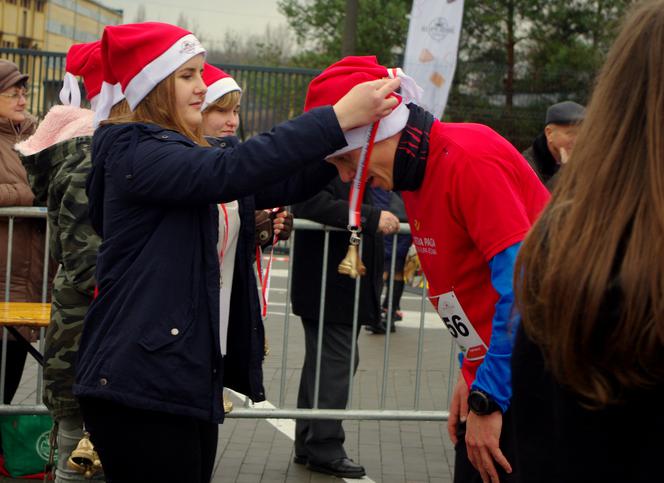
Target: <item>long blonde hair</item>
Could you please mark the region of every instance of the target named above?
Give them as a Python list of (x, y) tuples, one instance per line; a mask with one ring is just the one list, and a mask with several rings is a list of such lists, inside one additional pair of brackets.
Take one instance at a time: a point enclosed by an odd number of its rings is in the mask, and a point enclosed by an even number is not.
[(525, 241), (518, 257), (515, 280), (518, 306), (526, 333), (541, 347), (547, 365), (556, 379), (576, 393), (588, 407), (601, 407), (621, 401), (627, 392), (664, 382), (664, 54), (664, 0), (651, 0), (634, 7), (626, 19), (601, 71), (570, 162), (566, 165), (549, 204)]
[(157, 124), (163, 128), (179, 132), (191, 139), (198, 144), (205, 146), (209, 145), (204, 138), (201, 124), (194, 130), (188, 127), (179, 114), (175, 101), (175, 74), (171, 74), (155, 86), (145, 98), (141, 100), (133, 111), (122, 109), (116, 115), (112, 115), (108, 120), (102, 122), (102, 124), (117, 124), (133, 122)]

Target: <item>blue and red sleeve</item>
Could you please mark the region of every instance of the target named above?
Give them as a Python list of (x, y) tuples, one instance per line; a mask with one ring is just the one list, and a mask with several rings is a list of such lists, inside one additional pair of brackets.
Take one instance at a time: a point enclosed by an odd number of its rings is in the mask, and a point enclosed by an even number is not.
[(488, 351), (482, 363), (477, 370), (476, 376), (471, 388), (480, 390), (490, 395), (500, 407), (503, 413), (509, 408), (512, 393), (511, 378), (511, 358), (516, 331), (518, 327), (519, 319), (514, 309), (514, 297), (513, 282), (514, 268), (518, 251), (521, 245), (520, 241), (497, 254), (489, 261), (492, 285), (499, 295), (492, 323), (492, 331)]

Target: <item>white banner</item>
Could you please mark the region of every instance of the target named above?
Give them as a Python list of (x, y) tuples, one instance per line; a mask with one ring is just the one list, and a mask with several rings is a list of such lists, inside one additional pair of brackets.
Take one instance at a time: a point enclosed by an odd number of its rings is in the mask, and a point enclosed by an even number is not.
[(463, 13), (463, 0), (414, 0), (410, 20), (408, 37), (403, 69), (405, 73), (414, 78), (424, 90), (421, 105), (436, 117), (441, 118), (446, 105), (456, 66), (458, 49)]

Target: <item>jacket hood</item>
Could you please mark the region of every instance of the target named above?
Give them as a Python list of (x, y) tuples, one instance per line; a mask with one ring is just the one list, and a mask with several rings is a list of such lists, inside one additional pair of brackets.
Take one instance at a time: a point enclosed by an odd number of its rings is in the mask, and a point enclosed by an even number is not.
[(16, 136), (16, 141), (34, 132), (37, 121), (35, 117), (28, 113), (26, 113), (26, 119), (20, 123), (16, 123), (6, 118), (0, 118), (0, 136)]
[(77, 137), (91, 136), (93, 132), (93, 124), (94, 112), (88, 109), (71, 106), (63, 106), (59, 105), (51, 108), (33, 135), (24, 141), (16, 144), (15, 149), (23, 156), (30, 156), (61, 142)]
[(25, 168), (32, 178), (32, 189), (37, 199), (46, 199), (51, 178), (56, 175), (60, 165), (71, 155), (76, 153), (79, 149), (79, 141), (89, 143), (92, 132), (92, 111), (71, 106), (54, 106), (47, 114), (32, 136), (14, 146)]
[(139, 140), (141, 128), (156, 131), (164, 130), (156, 126), (147, 126), (137, 123), (114, 124), (99, 126), (94, 133), (92, 145), (92, 166), (86, 182), (86, 192), (88, 199), (89, 218), (95, 231), (103, 238), (103, 213), (105, 186), (105, 168), (107, 159), (114, 159), (135, 151)]
[(113, 142), (117, 137), (118, 126), (109, 125), (98, 127), (93, 137), (92, 152), (92, 166), (86, 182), (86, 192), (88, 199), (88, 205), (89, 217), (94, 230), (103, 238), (103, 214), (104, 192), (105, 164), (106, 159), (109, 155), (107, 147), (111, 147)]
[(31, 186), (36, 198), (46, 200), (48, 196), (48, 192), (53, 180), (58, 178), (62, 166), (69, 157), (80, 155), (81, 150), (89, 149), (92, 138), (89, 136), (81, 136), (67, 140), (51, 146), (32, 155), (26, 156), (19, 154), (23, 165), (31, 177)]

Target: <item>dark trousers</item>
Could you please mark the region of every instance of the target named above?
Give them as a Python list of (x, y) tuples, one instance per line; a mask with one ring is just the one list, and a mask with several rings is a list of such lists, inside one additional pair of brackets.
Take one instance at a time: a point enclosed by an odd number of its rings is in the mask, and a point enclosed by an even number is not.
[[(15, 340), (8, 340), (7, 345), (6, 368), (4, 390), (4, 404), (10, 404), (18, 388), (21, 379), (25, 364), (27, 355), (27, 350), (22, 344)], [(0, 344), (0, 357), (2, 352)]]
[(101, 459), (107, 483), (208, 483), (211, 479), (217, 447), (218, 429), (217, 424), (189, 417), (132, 408), (112, 402), (94, 398), (80, 398), (80, 404), (86, 428)]
[[(455, 448), (455, 460), (454, 483), (483, 483), (480, 474), (473, 466), (468, 459), (467, 449), (465, 441), (466, 429), (466, 423), (458, 423), (456, 433), (458, 442)], [(512, 467), (513, 473), (508, 475), (499, 464), (494, 462), (500, 481), (504, 483), (509, 483), (515, 481), (513, 475), (517, 470), (517, 466), (515, 449), (511, 419), (511, 412), (509, 409), (503, 416), (503, 421), (500, 439), (500, 448), (503, 453)]]
[[(351, 344), (356, 343), (357, 335), (353, 337), (352, 325), (337, 325), (326, 323), (323, 330), (318, 408), (323, 409), (345, 409), (348, 399)], [(307, 457), (311, 462), (324, 463), (347, 456), (344, 447), (345, 435), (341, 420), (306, 420), (298, 419), (296, 423), (295, 436), (295, 455)], [(301, 375), (297, 404), (298, 408), (313, 408), (314, 399), (317, 343), (319, 325), (317, 320), (302, 319), (305, 336), (305, 357)], [(356, 355), (353, 371), (356, 371), (360, 359), (356, 349)]]
[[(4, 404), (10, 404), (17, 390), (21, 380), (27, 356), (27, 349), (17, 341), (13, 340), (7, 340), (7, 346), (6, 365), (4, 391)], [(0, 454), (3, 452), (2, 447), (2, 440), (0, 436)], [(0, 341), (0, 358), (2, 353), (1, 340)]]

